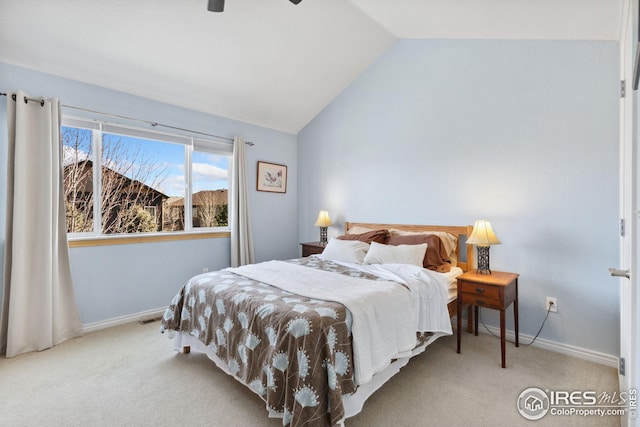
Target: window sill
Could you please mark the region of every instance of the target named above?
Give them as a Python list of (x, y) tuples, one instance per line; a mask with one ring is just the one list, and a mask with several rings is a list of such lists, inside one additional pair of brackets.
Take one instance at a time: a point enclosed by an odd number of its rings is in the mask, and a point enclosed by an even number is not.
[(187, 240), (219, 238), (223, 238), (230, 237), (230, 231), (226, 230), (222, 231), (194, 232), (162, 233), (164, 234), (140, 234), (126, 235), (108, 236), (76, 237), (68, 237), (68, 244), (69, 248), (116, 245), (145, 243)]

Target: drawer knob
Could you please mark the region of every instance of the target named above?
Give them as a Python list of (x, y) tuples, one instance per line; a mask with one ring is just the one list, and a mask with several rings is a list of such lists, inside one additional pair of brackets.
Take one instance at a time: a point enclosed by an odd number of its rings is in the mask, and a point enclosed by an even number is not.
[(477, 293), (481, 293), (480, 294), (485, 292), (485, 289), (480, 287), (476, 287), (476, 289), (475, 289)]

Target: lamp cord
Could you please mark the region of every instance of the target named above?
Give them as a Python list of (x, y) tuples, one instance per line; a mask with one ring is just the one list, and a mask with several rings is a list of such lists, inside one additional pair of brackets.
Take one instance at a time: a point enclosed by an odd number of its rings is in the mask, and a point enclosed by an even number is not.
[[(531, 341), (531, 342), (524, 344), (520, 343), (521, 346), (529, 346), (534, 343), (537, 338), (541, 332), (548, 317), (551, 309), (551, 305), (548, 306), (547, 312), (538, 331), (534, 337)], [(481, 311), (479, 309), (478, 312), (478, 317), (480, 321), (487, 331), (488, 332), (495, 337), (500, 338), (499, 336), (492, 332), (482, 320), (480, 315)], [(514, 342), (508, 341), (512, 343)]]

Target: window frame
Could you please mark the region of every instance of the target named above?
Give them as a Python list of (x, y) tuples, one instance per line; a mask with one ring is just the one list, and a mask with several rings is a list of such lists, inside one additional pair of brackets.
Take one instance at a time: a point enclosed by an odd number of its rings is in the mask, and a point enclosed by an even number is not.
[[(217, 227), (193, 227), (192, 204), (193, 189), (192, 182), (192, 160), (194, 151), (211, 153), (227, 157), (227, 188), (229, 205), (232, 195), (233, 143), (218, 141), (193, 135), (173, 133), (105, 121), (94, 118), (88, 118), (69, 115), (63, 113), (60, 126), (91, 130), (92, 134), (91, 138), (93, 170), (93, 232), (66, 232), (70, 247), (95, 246), (113, 244), (123, 244), (156, 241), (182, 240), (194, 238), (230, 237), (231, 218), (227, 222), (227, 226)], [(184, 230), (131, 233), (106, 234), (102, 232), (101, 218), (102, 214), (101, 200), (102, 172), (102, 137), (103, 133), (113, 134), (128, 137), (181, 145), (184, 150), (184, 187), (183, 191), (184, 203)], [(61, 150), (64, 143), (61, 137)]]

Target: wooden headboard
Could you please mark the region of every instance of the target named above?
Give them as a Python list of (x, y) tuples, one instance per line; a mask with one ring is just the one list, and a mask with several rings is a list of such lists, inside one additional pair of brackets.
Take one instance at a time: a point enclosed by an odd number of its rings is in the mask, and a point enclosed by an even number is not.
[[(450, 233), (458, 238), (457, 243), (456, 252), (458, 261), (456, 265), (465, 271), (475, 268), (474, 263), (474, 249), (473, 245), (465, 245), (466, 237), (470, 236), (473, 228), (473, 225), (453, 226), (429, 225), (384, 224), (369, 223), (345, 222), (345, 232), (355, 226), (373, 229), (388, 229), (392, 228), (407, 231), (423, 232), (428, 231), (437, 231)], [(461, 262), (461, 253), (466, 253), (466, 260)]]

